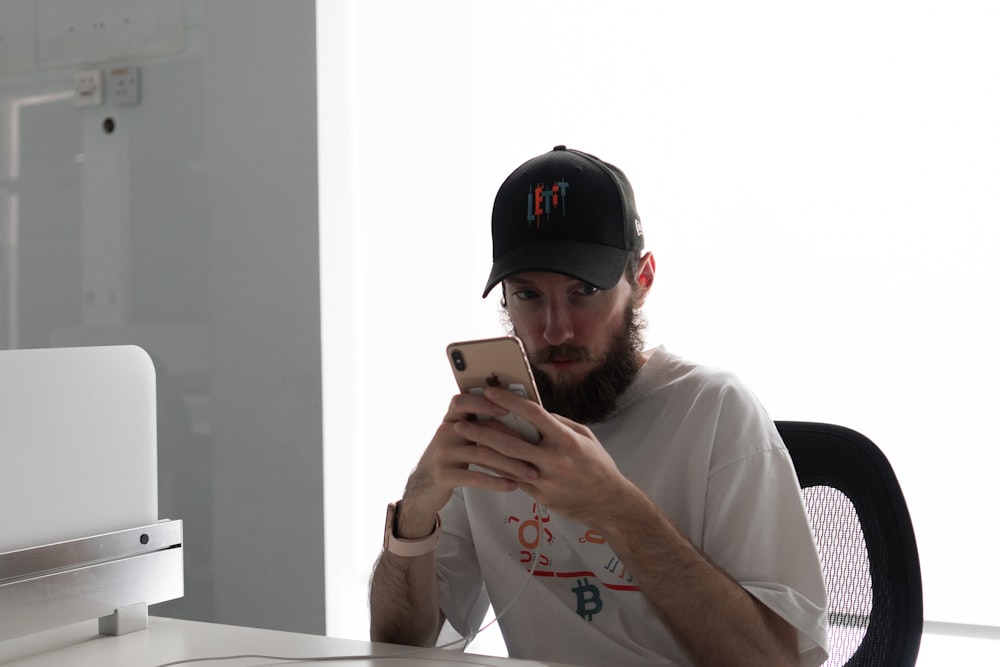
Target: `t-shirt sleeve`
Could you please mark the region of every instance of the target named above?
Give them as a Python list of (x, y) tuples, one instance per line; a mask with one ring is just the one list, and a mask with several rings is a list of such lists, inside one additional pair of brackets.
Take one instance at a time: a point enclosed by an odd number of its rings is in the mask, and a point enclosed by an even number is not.
[[(749, 391), (726, 391), (720, 413), (708, 490), (703, 548), (719, 566), (723, 568), (760, 601), (796, 628), (799, 634), (800, 661), (802, 665), (819, 665), (827, 658), (827, 599), (818, 555), (792, 461), (772, 421)], [(740, 540), (732, 540), (731, 535), (742, 535)]]

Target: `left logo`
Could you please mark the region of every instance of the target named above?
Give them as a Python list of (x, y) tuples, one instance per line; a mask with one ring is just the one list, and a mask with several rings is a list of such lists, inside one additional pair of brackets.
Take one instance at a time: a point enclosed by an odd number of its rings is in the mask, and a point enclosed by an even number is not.
[(534, 224), (536, 228), (540, 227), (544, 215), (546, 222), (554, 211), (561, 209), (562, 215), (565, 216), (567, 195), (570, 184), (564, 180), (558, 180), (549, 185), (539, 183), (529, 190), (527, 204), (527, 224)]

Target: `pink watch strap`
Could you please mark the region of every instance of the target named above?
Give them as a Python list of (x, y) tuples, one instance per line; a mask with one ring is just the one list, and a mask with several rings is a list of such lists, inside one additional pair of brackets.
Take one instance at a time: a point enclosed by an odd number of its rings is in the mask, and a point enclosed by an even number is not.
[(390, 503), (387, 508), (383, 548), (393, 554), (404, 557), (414, 557), (424, 555), (432, 552), (436, 549), (440, 536), (441, 521), (440, 514), (436, 516), (435, 525), (431, 534), (425, 537), (416, 539), (408, 539), (396, 537), (394, 531), (396, 510), (399, 503)]

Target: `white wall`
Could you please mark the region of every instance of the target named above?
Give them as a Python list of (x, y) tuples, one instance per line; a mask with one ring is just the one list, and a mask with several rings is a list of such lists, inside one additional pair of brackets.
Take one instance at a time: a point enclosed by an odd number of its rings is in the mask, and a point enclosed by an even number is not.
[(213, 493), (215, 621), (318, 633), (325, 633), (323, 487), (323, 458), (320, 379), (319, 276), (316, 153), (315, 33), (313, 3), (231, 0), (206, 2), (205, 78), (207, 158), (211, 197), (211, 294), (213, 329)]

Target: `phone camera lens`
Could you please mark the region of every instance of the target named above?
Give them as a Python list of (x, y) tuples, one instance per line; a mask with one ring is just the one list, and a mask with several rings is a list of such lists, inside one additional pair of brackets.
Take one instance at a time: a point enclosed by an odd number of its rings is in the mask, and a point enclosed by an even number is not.
[(459, 371), (464, 371), (466, 368), (466, 363), (463, 355), (460, 350), (453, 350), (451, 355), (455, 368)]

